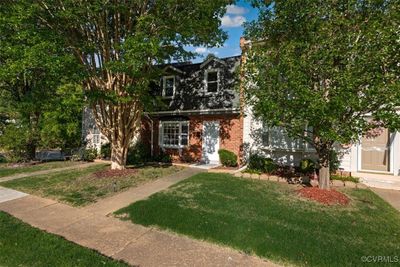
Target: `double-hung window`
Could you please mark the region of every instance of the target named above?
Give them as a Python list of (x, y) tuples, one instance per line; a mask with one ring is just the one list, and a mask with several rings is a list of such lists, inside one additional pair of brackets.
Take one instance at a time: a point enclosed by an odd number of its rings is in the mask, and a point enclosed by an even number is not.
[(164, 76), (162, 79), (162, 96), (166, 98), (170, 98), (174, 96), (175, 92), (176, 85), (175, 84), (175, 76)]
[(180, 121), (174, 122), (176, 121), (172, 121), (170, 122), (161, 122), (160, 127), (160, 145), (163, 147), (175, 148), (179, 148), (184, 147), (188, 145), (189, 123), (190, 122), (184, 121)]
[(208, 70), (205, 72), (206, 90), (208, 92), (209, 92), (213, 93), (218, 91), (219, 87), (219, 71), (217, 70)]

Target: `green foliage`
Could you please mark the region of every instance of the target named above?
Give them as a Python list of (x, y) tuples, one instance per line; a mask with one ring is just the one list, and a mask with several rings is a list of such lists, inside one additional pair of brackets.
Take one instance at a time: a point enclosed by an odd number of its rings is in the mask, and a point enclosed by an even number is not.
[(221, 164), (224, 166), (231, 167), (236, 167), (238, 164), (237, 159), (237, 155), (231, 151), (223, 149), (220, 149), (218, 152)]
[(273, 159), (264, 157), (264, 156), (258, 154), (254, 154), (250, 156), (249, 161), (248, 168), (251, 170), (259, 172), (271, 174), (278, 169), (278, 167), (276, 163), (274, 163)]
[[(396, 112), (400, 99), (400, 69), (398, 65), (400, 54), (400, 46), (398, 41), (400, 22), (400, 1), (395, 0), (381, 1), (372, 0), (360, 1), (329, 0), (325, 1), (308, 1), (286, 0), (265, 1), (257, 0), (253, 3), (260, 9), (259, 19), (246, 25), (247, 38), (254, 41), (246, 62), (246, 79), (249, 85), (244, 87), (247, 102), (254, 107), (254, 115), (271, 126), (282, 126), (292, 136), (313, 144), (321, 158), (327, 159), (334, 142), (346, 144), (358, 141), (359, 137), (369, 129), (381, 126), (399, 130), (400, 117)], [(370, 123), (366, 117), (373, 119), (377, 123)], [(310, 131), (306, 135), (304, 131), (306, 125)], [(257, 87), (250, 86), (257, 83)]]
[(102, 144), (101, 147), (100, 153), (102, 158), (110, 158), (111, 156), (111, 143), (104, 143), (106, 144)]
[(96, 148), (85, 148), (84, 150), (83, 148), (82, 159), (83, 161), (92, 162), (97, 158), (98, 152)]
[(0, 163), (7, 163), (7, 160), (5, 156), (0, 154)]
[[(4, 133), (1, 137), (0, 146), (6, 149), (9, 155), (26, 160), (34, 159), (37, 147), (56, 148), (68, 146), (68, 143), (79, 146), (80, 136), (80, 110), (75, 106), (69, 105), (70, 93), (75, 92), (72, 87), (78, 87), (74, 84), (79, 81), (80, 69), (70, 51), (61, 46), (61, 40), (56, 34), (37, 26), (36, 20), (30, 12), (34, 5), (29, 1), (8, 1), (0, 4), (0, 131)], [(63, 91), (60, 86), (65, 84), (71, 85)], [(75, 104), (82, 104), (82, 96)]]
[(306, 175), (311, 173), (316, 169), (316, 165), (314, 160), (310, 159), (303, 159), (300, 161), (299, 168), (300, 172)]
[(329, 160), (330, 168), (330, 172), (331, 174), (336, 173), (340, 166), (340, 161), (338, 152), (334, 150), (331, 150)]
[(142, 164), (150, 160), (150, 151), (148, 147), (143, 142), (139, 141), (134, 144), (134, 145), (130, 147), (128, 151), (127, 162), (128, 165), (133, 165)]
[(153, 157), (153, 160), (157, 162), (167, 163), (171, 163), (172, 162), (172, 158), (171, 155), (170, 155), (166, 153), (162, 150), (160, 150), (159, 154)]

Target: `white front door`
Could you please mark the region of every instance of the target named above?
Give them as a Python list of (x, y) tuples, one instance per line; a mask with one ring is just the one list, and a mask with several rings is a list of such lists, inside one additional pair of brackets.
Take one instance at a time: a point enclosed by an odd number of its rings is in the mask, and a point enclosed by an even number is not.
[(219, 147), (219, 121), (204, 121), (203, 124), (202, 147), (202, 161), (206, 163), (219, 164), (219, 157), (218, 153)]

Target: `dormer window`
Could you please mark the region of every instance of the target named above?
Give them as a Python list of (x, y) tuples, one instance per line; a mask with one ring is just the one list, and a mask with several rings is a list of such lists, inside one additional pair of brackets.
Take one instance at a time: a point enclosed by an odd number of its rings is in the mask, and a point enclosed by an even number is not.
[(206, 87), (206, 91), (209, 92), (214, 93), (212, 92), (217, 92), (219, 88), (219, 71), (217, 70), (207, 70), (205, 74)]
[(170, 98), (174, 96), (175, 92), (176, 85), (175, 84), (175, 76), (164, 76), (162, 80), (163, 87), (162, 90), (162, 96), (166, 98)]

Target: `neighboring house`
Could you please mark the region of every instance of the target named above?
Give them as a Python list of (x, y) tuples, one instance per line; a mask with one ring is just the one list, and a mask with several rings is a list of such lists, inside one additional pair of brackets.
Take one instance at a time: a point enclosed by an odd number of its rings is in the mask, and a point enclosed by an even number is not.
[(85, 107), (83, 111), (82, 126), (82, 138), (87, 148), (94, 148), (98, 150), (100, 153), (101, 146), (102, 144), (107, 143), (108, 143), (108, 139), (102, 134), (101, 133), (95, 122), (95, 120), (91, 109), (86, 107)]
[(240, 56), (219, 59), (214, 56), (208, 56), (204, 62), (195, 64), (189, 63), (167, 65), (164, 69), (165, 74), (160, 80), (160, 84), (153, 89), (153, 94), (162, 98), (165, 105), (154, 112), (148, 114), (144, 124), (144, 130), (142, 136), (142, 140), (150, 145), (151, 152), (156, 155), (162, 152), (172, 156), (173, 161), (180, 162), (190, 162), (219, 163), (218, 150), (223, 148), (232, 151), (240, 158), (241, 153), (243, 122), (240, 112), (239, 95), (237, 88), (237, 71), (240, 64)]
[[(360, 138), (358, 143), (346, 147), (339, 145), (336, 146), (341, 161), (340, 168), (342, 171), (354, 173), (363, 172), (369, 172), (392, 175), (400, 175), (400, 132), (391, 132), (387, 129), (380, 129), (377, 135), (373, 136)], [(252, 115), (252, 111), (251, 107), (245, 107), (244, 118), (243, 134), (245, 157), (252, 153), (261, 153), (273, 159), (279, 163), (293, 166), (298, 165), (301, 159), (308, 158), (316, 159), (317, 157), (314, 149), (308, 144), (299, 140), (292, 139), (285, 133), (284, 129), (277, 127), (270, 128), (266, 127)], [(252, 44), (242, 38), (241, 40), (242, 56), (242, 61), (246, 61), (246, 49)]]

